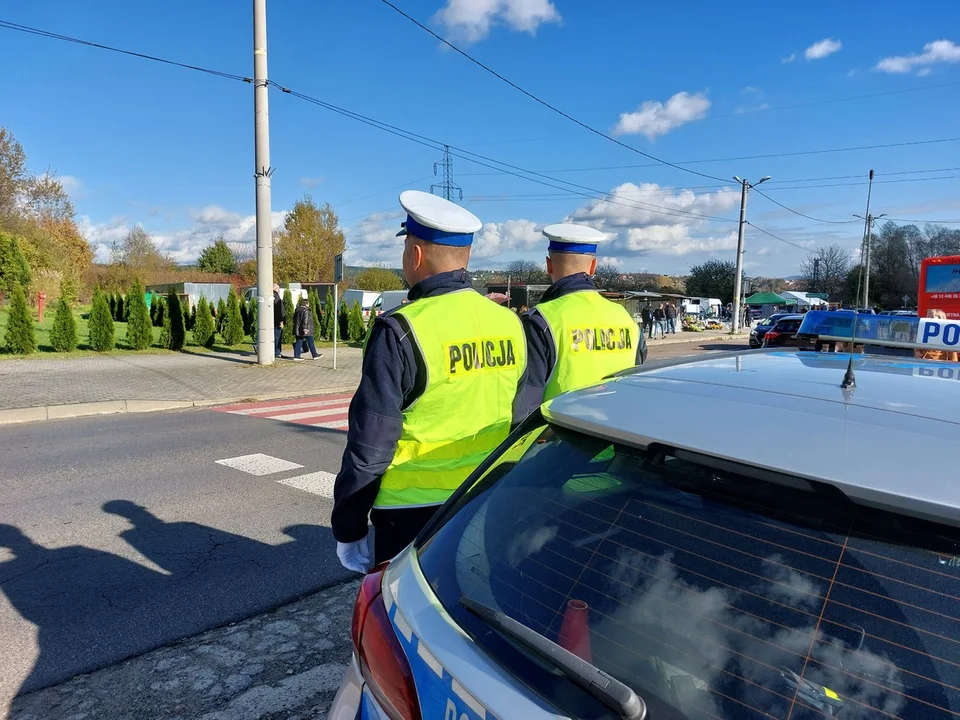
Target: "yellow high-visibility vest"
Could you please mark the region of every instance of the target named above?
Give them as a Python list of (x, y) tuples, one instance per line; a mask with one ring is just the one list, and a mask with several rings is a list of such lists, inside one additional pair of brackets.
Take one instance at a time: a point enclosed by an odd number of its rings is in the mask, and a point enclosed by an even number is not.
[(425, 378), (423, 393), (403, 413), (403, 428), (395, 456), (382, 477), (374, 507), (385, 508), (425, 506), (444, 502), (478, 465), (508, 436), (513, 417), (513, 403), (526, 366), (526, 343), (522, 325), (516, 314), (469, 289), (409, 302), (393, 311), (401, 323), (405, 320), (424, 366), (417, 371)]
[(547, 380), (543, 400), (546, 401), (562, 393), (591, 385), (610, 375), (636, 365), (637, 345), (640, 341), (640, 328), (624, 307), (606, 299), (593, 289), (571, 293), (537, 305), (535, 309), (547, 321), (556, 349), (556, 361)]

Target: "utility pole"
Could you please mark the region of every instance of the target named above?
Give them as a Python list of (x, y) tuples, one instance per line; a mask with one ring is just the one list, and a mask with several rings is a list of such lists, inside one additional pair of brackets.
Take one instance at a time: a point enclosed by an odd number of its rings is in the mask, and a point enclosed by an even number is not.
[(743, 267), (744, 239), (747, 192), (749, 188), (754, 187), (770, 179), (770, 176), (765, 176), (752, 186), (747, 179), (734, 176), (734, 180), (741, 184), (742, 189), (736, 265), (734, 284), (734, 292), (731, 334), (740, 334), (740, 316), (742, 311), (741, 294)]
[[(869, 173), (868, 193), (865, 216), (855, 215), (856, 217), (864, 220), (865, 226), (862, 253), (864, 259), (863, 276), (863, 309), (869, 309), (870, 270), (871, 265), (872, 235), (872, 227), (875, 220), (884, 217), (886, 213), (875, 216), (870, 214), (870, 205), (872, 190), (872, 185), (874, 174), (872, 168)], [(858, 303), (861, 298), (857, 298)]]
[(275, 352), (273, 310), (273, 260), (271, 206), (271, 178), (273, 171), (270, 165), (267, 56), (266, 0), (253, 0), (255, 151), (257, 270), (257, 356), (259, 365), (269, 365), (274, 362)]
[(813, 280), (814, 292), (820, 292), (820, 258), (814, 258), (814, 275)]
[(438, 175), (438, 165), (442, 167), (442, 183), (430, 185), (431, 194), (438, 187), (441, 191), (441, 196), (448, 201), (455, 201), (454, 195), (458, 195), (458, 198), (461, 202), (463, 198), (463, 190), (453, 181), (453, 166), (451, 153), (448, 145), (444, 145), (444, 152), (443, 159), (438, 163), (434, 163), (434, 175)]

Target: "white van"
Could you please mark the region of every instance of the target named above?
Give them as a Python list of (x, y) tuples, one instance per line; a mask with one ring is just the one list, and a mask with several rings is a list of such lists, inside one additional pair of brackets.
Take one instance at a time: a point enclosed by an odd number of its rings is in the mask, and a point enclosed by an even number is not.
[[(299, 283), (291, 283), (289, 287), (292, 300), (295, 307), (299, 303), (300, 299), (308, 297), (308, 291), (302, 288)], [(257, 286), (247, 287), (243, 292), (243, 299), (248, 302), (256, 302), (257, 296)], [(280, 292), (281, 299), (286, 288), (281, 287)]]
[(407, 300), (408, 291), (404, 290), (398, 290), (396, 291), (386, 291), (382, 293), (379, 299), (374, 306), (378, 316), (383, 313), (398, 307)]
[(369, 320), (369, 316), (375, 305), (381, 297), (382, 293), (373, 291), (354, 289), (349, 289), (344, 292), (342, 301), (346, 306), (348, 312), (353, 307), (354, 303), (359, 302), (363, 315), (365, 321)]

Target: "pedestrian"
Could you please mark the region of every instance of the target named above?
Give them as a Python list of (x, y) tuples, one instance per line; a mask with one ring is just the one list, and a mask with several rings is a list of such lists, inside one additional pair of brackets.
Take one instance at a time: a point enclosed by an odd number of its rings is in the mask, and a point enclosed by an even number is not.
[(652, 313), (649, 304), (646, 304), (641, 311), (641, 320), (642, 324), (641, 331), (647, 334), (647, 336), (652, 338)]
[(275, 358), (282, 358), (282, 331), (284, 327), (285, 317), (285, 306), (282, 298), (280, 294), (280, 286), (274, 283), (273, 290), (274, 316)]
[(301, 350), (304, 346), (309, 349), (314, 360), (321, 358), (322, 354), (317, 351), (314, 340), (315, 330), (315, 322), (309, 304), (308, 298), (304, 297), (300, 301), (294, 316), (294, 332), (295, 336), (294, 353), (294, 360), (301, 360)]
[[(360, 383), (349, 408), (347, 444), (335, 483), (331, 526), (341, 564), (359, 573), (394, 557), (410, 543), (438, 509), (487, 455), (506, 439), (512, 427), (524, 418), (521, 393), (527, 372), (527, 353), (523, 327), (517, 315), (473, 290), (467, 268), (474, 235), (483, 226), (478, 217), (441, 197), (420, 191), (404, 191), (399, 202), (408, 215), (398, 236), (404, 237), (402, 265), (410, 302), (376, 318), (366, 341)], [(372, 558), (368, 538), (368, 518), (376, 530)]]
[(665, 311), (662, 303), (661, 302), (653, 312), (654, 332), (655, 336), (658, 331), (661, 338), (665, 335), (664, 325), (665, 321)]
[(597, 265), (596, 250), (605, 235), (592, 228), (570, 224), (558, 224), (545, 227), (542, 232), (549, 241), (546, 263), (552, 284), (544, 293), (539, 303), (523, 317), (529, 356), (529, 375), (525, 391), (526, 409), (531, 412), (543, 402), (561, 393), (593, 384), (614, 373), (643, 363), (646, 353), (646, 345), (637, 323), (623, 306), (603, 298), (598, 291), (592, 277)]
[(670, 301), (665, 307), (666, 331), (676, 335), (676, 329), (677, 307)]

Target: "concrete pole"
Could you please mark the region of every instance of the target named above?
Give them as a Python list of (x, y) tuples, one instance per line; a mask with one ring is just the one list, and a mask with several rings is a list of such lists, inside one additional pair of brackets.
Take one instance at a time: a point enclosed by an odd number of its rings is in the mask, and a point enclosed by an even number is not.
[(744, 178), (741, 182), (742, 188), (740, 216), (738, 235), (738, 241), (734, 287), (734, 291), (732, 325), (732, 334), (738, 334), (740, 331), (740, 319), (742, 308), (740, 296), (742, 287), (741, 285), (743, 268), (745, 216), (748, 181)]
[(267, 56), (266, 0), (253, 0), (254, 56), (255, 165), (256, 197), (257, 285), (257, 308), (258, 312), (257, 345), (258, 365), (268, 365), (274, 362), (275, 354), (273, 308), (273, 262), (271, 196), (271, 181), (272, 169), (270, 165)]

